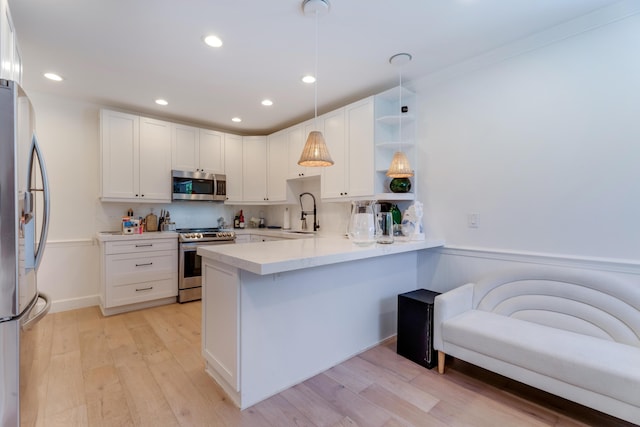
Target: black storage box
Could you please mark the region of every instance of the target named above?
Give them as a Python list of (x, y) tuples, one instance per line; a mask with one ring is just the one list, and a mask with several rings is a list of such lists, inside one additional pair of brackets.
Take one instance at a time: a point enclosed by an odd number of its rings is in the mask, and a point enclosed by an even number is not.
[(417, 290), (398, 295), (397, 344), (397, 353), (429, 369), (433, 368), (437, 363), (437, 353), (433, 347), (433, 321), (434, 299), (440, 293), (423, 289)]

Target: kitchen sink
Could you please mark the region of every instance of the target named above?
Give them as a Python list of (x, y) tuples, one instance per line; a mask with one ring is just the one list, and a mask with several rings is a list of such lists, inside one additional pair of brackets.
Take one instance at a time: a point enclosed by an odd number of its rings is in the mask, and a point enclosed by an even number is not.
[(301, 234), (314, 234), (317, 232), (311, 231), (293, 230), (285, 230), (286, 233)]

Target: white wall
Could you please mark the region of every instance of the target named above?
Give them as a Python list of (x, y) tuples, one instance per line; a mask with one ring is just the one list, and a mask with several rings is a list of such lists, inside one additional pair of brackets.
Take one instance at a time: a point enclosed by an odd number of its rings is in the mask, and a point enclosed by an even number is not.
[[(446, 239), (447, 247), (542, 255), (555, 257), (621, 263), (623, 270), (634, 267), (640, 273), (640, 78), (640, 57), (636, 54), (640, 41), (640, 16), (636, 15), (561, 40), (435, 85), (428, 77), (414, 84), (419, 91), (420, 199), (425, 201), (425, 221), (428, 234)], [(433, 279), (432, 287), (442, 290), (462, 284), (456, 279), (474, 263), (473, 271), (479, 272), (476, 254), (487, 260), (493, 257), (481, 250), (455, 254), (444, 252), (425, 261), (433, 271), (422, 270), (426, 282)], [(479, 228), (469, 228), (466, 221), (469, 213), (479, 213)]]
[[(640, 260), (640, 119), (640, 57), (634, 53), (640, 45), (640, 16), (634, 16), (506, 60), (432, 88), (420, 90), (420, 165), (422, 183), (419, 196), (426, 202), (425, 215), (429, 233), (446, 239), (447, 245)], [(467, 228), (467, 213), (479, 213), (479, 229)]]

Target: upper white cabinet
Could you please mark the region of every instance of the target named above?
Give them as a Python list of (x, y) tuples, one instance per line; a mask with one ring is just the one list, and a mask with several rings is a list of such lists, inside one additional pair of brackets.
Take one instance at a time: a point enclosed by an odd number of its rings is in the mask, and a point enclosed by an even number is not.
[(108, 110), (101, 110), (101, 197), (103, 201), (127, 201), (133, 199), (143, 202), (169, 202), (171, 198), (171, 123)]
[(204, 129), (200, 129), (199, 136), (199, 160), (200, 172), (217, 173), (223, 174), (225, 172), (224, 163), (224, 134), (221, 132)]
[(288, 137), (288, 132), (281, 131), (269, 136), (267, 140), (267, 192), (266, 199), (270, 202), (281, 202), (286, 200), (286, 182), (288, 175), (288, 146), (289, 142)]
[(0, 78), (11, 80), (21, 83), (22, 75), (22, 65), (20, 52), (18, 46), (17, 38), (13, 24), (7, 0), (0, 0)]
[(250, 136), (242, 138), (243, 142), (243, 202), (253, 202), (264, 203), (267, 199), (267, 137), (265, 136)]
[(320, 117), (327, 146), (334, 162), (333, 166), (322, 168), (321, 196), (324, 200), (331, 199), (347, 199), (363, 197), (372, 197), (374, 193), (374, 147), (373, 142), (374, 130), (373, 123), (374, 107), (373, 96), (324, 115)]
[(176, 170), (211, 173), (224, 173), (225, 169), (224, 164), (224, 134), (221, 132), (182, 125), (174, 124), (173, 129), (172, 156), (172, 168)]
[(225, 134), (225, 148), (224, 153), (226, 177), (227, 181), (227, 202), (241, 202), (243, 199), (243, 138), (237, 135)]

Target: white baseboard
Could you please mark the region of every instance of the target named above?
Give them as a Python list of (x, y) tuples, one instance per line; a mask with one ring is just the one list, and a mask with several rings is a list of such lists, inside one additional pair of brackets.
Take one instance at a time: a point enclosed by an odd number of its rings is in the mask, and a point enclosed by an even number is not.
[(62, 300), (52, 301), (50, 312), (53, 313), (94, 306), (99, 306), (99, 295), (94, 295), (92, 296), (88, 296), (76, 298)]

